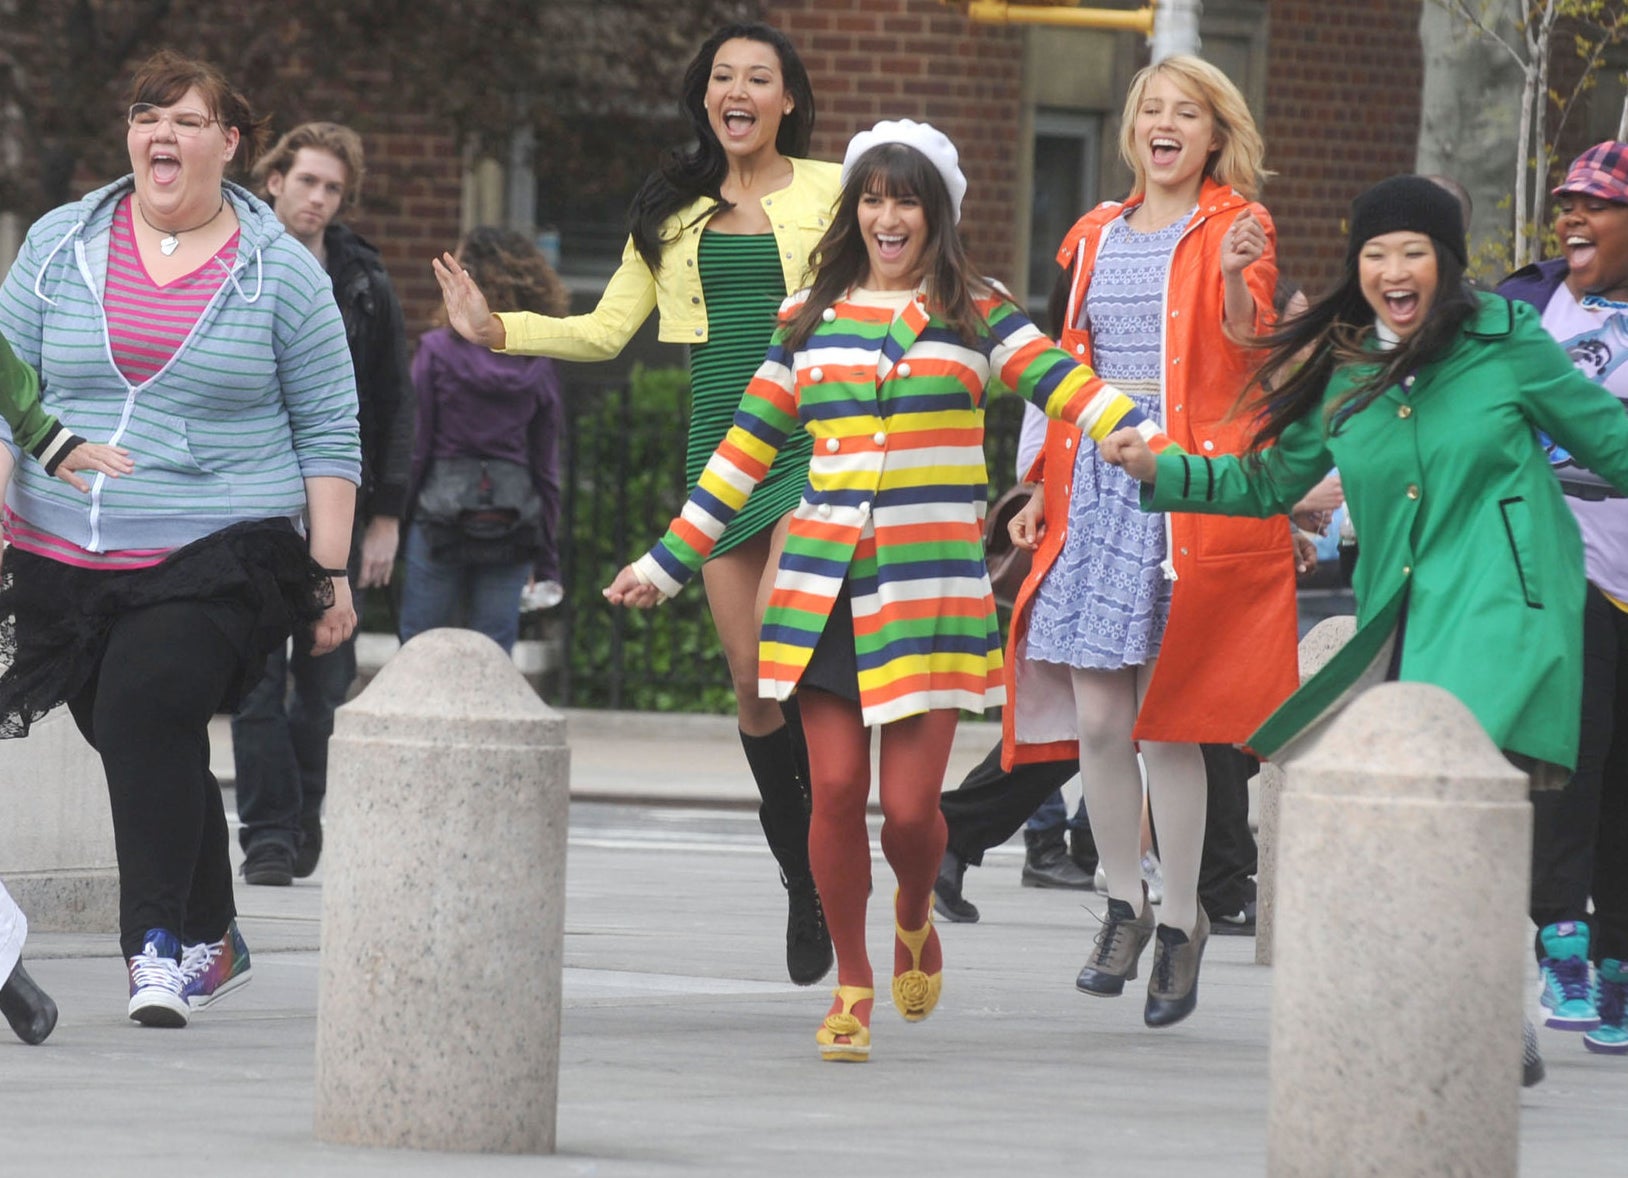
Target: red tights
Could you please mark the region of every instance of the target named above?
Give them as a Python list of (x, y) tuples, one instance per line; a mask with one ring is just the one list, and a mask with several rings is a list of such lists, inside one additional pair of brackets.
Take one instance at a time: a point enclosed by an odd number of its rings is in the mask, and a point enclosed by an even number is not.
[[(834, 946), (840, 985), (872, 987), (873, 975), (866, 948), (865, 917), (871, 882), (871, 857), (865, 811), (870, 791), (870, 736), (855, 702), (812, 688), (798, 693), (809, 756), (812, 802), (809, 843), (810, 861)], [(952, 709), (938, 709), (885, 724), (881, 727), (880, 798), (883, 815), (881, 847), (899, 882), (895, 918), (906, 930), (921, 928), (929, 918), (934, 880), (946, 846), (947, 830), (938, 803), (959, 712)], [(929, 974), (941, 969), (941, 954), (935, 934), (924, 948), (921, 968)], [(909, 954), (895, 940), (895, 971), (910, 967)]]

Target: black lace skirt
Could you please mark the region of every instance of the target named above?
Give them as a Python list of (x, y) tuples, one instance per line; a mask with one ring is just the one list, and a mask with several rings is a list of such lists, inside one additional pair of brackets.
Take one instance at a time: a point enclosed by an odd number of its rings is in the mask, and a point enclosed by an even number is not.
[(25, 736), (31, 724), (78, 693), (99, 667), (113, 623), (125, 614), (154, 605), (180, 601), (229, 604), (246, 609), (255, 621), (245, 631), (241, 676), (219, 707), (223, 711), (235, 710), (243, 695), (262, 678), (267, 657), (296, 631), (310, 628), (332, 603), (332, 584), (308, 554), (305, 541), (286, 519), (236, 524), (173, 552), (159, 565), (135, 570), (89, 570), (10, 548), (5, 554), (0, 589), (0, 739)]

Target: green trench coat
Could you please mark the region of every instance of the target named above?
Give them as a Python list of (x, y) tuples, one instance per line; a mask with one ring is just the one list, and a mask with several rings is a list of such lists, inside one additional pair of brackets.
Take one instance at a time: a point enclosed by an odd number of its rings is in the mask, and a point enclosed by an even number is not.
[[(1206, 458), (1169, 449), (1159, 456), (1156, 484), (1143, 486), (1143, 509), (1267, 516), (1284, 512), (1336, 465), (1362, 546), (1354, 577), (1358, 631), (1350, 643), (1272, 715), (1250, 739), (1253, 749), (1270, 758), (1386, 673), (1405, 606), (1399, 678), (1442, 686), (1465, 703), (1501, 749), (1574, 768), (1582, 681), (1582, 612), (1586, 579), (1580, 533), (1534, 432), (1540, 428), (1618, 488), (1628, 489), (1628, 417), (1618, 399), (1577, 371), (1528, 305), (1481, 293), (1480, 305), (1447, 355), (1391, 388), (1328, 437), (1322, 412), (1292, 424), (1254, 466), (1233, 457)], [(1338, 371), (1325, 392), (1324, 406), (1355, 385), (1361, 369)]]

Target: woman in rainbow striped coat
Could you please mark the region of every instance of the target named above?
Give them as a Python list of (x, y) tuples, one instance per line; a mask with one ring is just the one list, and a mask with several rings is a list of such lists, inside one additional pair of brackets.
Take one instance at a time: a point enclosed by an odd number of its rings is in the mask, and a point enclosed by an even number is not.
[(971, 271), (955, 229), (966, 184), (953, 143), (929, 125), (903, 120), (881, 123), (850, 142), (843, 168), (843, 190), (832, 227), (816, 249), (814, 286), (786, 300), (770, 351), (744, 396), (732, 427), (667, 535), (605, 590), (612, 603), (649, 607), (682, 589), (790, 436), (800, 429), (814, 440), (805, 491), (785, 530), (761, 632), (760, 692), (779, 700), (798, 694), (808, 739), (813, 793), (810, 857), (836, 950), (839, 986), (816, 1040), (825, 1059), (863, 1061), (869, 1057), (873, 975), (864, 945), (870, 865), (865, 809), (870, 787), (868, 727), (881, 726), (882, 845), (898, 879), (893, 1001), (908, 1022), (925, 1018), (937, 1002), (943, 957), (930, 921), (931, 887), (946, 841), (937, 801), (959, 708), (978, 710), (1003, 703), (1001, 643), (980, 540), (988, 482), (982, 446), (986, 387), (1007, 386), (1096, 439), (1122, 426), (1142, 427), (1156, 450), (1164, 439), (1130, 401), (1052, 344), (1000, 290)]

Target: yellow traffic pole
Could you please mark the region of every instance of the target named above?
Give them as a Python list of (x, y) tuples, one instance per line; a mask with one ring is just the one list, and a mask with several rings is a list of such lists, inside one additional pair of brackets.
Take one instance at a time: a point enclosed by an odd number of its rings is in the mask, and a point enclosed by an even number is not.
[(968, 18), (974, 22), (996, 24), (1028, 24), (1076, 28), (1134, 31), (1152, 36), (1156, 0), (1151, 0), (1142, 8), (1131, 10), (1074, 7), (1073, 0), (1033, 0), (1029, 3), (1010, 3), (1006, 0), (969, 0), (966, 9)]

